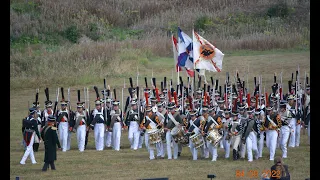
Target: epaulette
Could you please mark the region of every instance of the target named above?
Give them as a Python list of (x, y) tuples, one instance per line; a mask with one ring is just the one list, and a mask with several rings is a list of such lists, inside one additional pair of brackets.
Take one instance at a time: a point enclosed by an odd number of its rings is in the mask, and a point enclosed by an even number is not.
[(51, 127), (52, 130), (57, 130), (57, 127)]

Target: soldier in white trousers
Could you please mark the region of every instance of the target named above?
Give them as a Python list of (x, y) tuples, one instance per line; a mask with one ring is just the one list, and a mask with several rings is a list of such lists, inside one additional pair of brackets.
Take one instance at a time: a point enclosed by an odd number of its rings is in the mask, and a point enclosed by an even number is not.
[[(38, 127), (38, 131), (41, 132), (41, 120), (42, 122), (41, 117), (42, 113), (40, 109), (40, 103), (38, 101), (38, 95), (37, 93), (36, 102), (33, 102), (33, 108), (36, 108), (37, 118)], [(39, 141), (40, 142), (38, 137), (36, 136), (35, 136), (33, 147), (34, 152), (38, 152), (39, 145)]]
[(295, 147), (296, 139), (296, 129), (297, 121), (296, 117), (297, 113), (295, 109), (294, 95), (290, 94), (287, 98), (288, 103), (287, 104), (287, 108), (291, 113), (291, 117), (292, 117), (289, 122), (290, 131), (290, 135), (289, 140), (288, 147)]
[(107, 126), (105, 134), (105, 146), (107, 147), (111, 147), (112, 145), (112, 131), (110, 131), (108, 130), (110, 126), (111, 120), (111, 118), (110, 113), (112, 109), (111, 108), (112, 99), (111, 99), (108, 97), (107, 96), (106, 103), (106, 126)]
[(129, 127), (128, 138), (131, 146), (130, 148), (134, 150), (136, 150), (138, 149), (140, 134), (139, 128), (139, 124), (140, 120), (139, 117), (143, 118), (140, 112), (140, 114), (139, 114), (137, 106), (137, 102), (136, 99), (132, 99), (131, 102), (131, 110), (128, 112), (126, 120), (130, 124)]
[[(167, 112), (164, 108), (163, 105), (163, 101), (162, 103), (161, 101), (157, 103), (157, 108), (158, 112), (156, 112), (157, 115), (162, 125), (162, 129), (163, 133), (161, 138), (162, 140), (161, 142), (156, 145), (158, 145), (157, 150), (158, 150), (157, 157), (161, 159), (164, 159), (167, 149), (166, 138), (166, 132), (164, 130), (165, 126), (166, 128), (167, 120)], [(179, 146), (179, 143), (178, 145), (178, 149), (181, 146), (182, 148), (182, 145)], [(179, 152), (178, 155), (179, 157)]]
[(171, 141), (173, 145), (173, 159), (178, 159), (178, 145), (173, 139), (171, 134), (171, 130), (177, 125), (182, 125), (183, 123), (180, 115), (179, 110), (173, 102), (170, 102), (167, 107), (169, 111), (168, 113), (168, 117), (171, 116), (173, 116), (173, 119), (169, 118), (168, 118), (168, 122), (165, 128), (166, 136), (166, 141), (167, 149), (168, 159), (172, 159), (172, 154)]
[[(190, 117), (191, 119), (187, 134), (189, 137), (189, 139), (193, 134), (197, 134), (201, 133), (200, 130), (200, 118), (197, 118), (196, 116), (197, 112), (192, 110), (191, 112), (190, 110)], [(190, 138), (190, 150), (192, 155), (193, 160), (197, 160), (198, 153), (198, 149), (196, 149), (194, 144), (191, 140)], [(202, 136), (201, 137), (202, 139)]]
[(267, 106), (266, 109), (267, 113), (266, 117), (265, 128), (267, 128), (266, 136), (267, 146), (269, 150), (270, 156), (269, 160), (272, 161), (274, 160), (275, 153), (277, 142), (279, 127), (280, 125), (281, 127), (281, 121), (280, 117), (277, 117), (277, 112), (276, 114), (273, 110), (273, 107), (269, 106)]
[(263, 106), (259, 106), (264, 108), (259, 110), (261, 111), (256, 111), (255, 113), (256, 119), (260, 120), (259, 121), (260, 127), (260, 138), (258, 140), (258, 144), (259, 158), (261, 158), (263, 153), (264, 141), (264, 136), (265, 138), (264, 134), (266, 129), (265, 129), (264, 125), (265, 119), (264, 120), (265, 114), (265, 113), (263, 109), (265, 109), (264, 103)]
[(30, 156), (30, 157), (32, 164), (36, 164), (37, 163), (34, 156), (33, 146), (34, 140), (34, 136), (36, 136), (39, 138), (39, 142), (41, 142), (41, 139), (40, 134), (38, 130), (37, 123), (37, 116), (36, 109), (34, 108), (30, 108), (29, 111), (29, 116), (25, 119), (24, 120), (22, 130), (23, 128), (23, 136), (27, 147), (22, 158), (20, 162), (20, 164), (24, 165), (27, 158)]
[(70, 124), (72, 124), (71, 120), (72, 121), (73, 120), (72, 115), (72, 113), (67, 107), (68, 102), (63, 99), (62, 100), (61, 102), (60, 100), (61, 108), (57, 113), (57, 119), (59, 135), (59, 139), (61, 143), (62, 147), (62, 152), (67, 152), (65, 151), (70, 150), (71, 140), (71, 135), (72, 131)]
[(122, 123), (122, 112), (120, 108), (119, 109), (120, 102), (116, 100), (116, 101), (113, 102), (113, 111), (112, 109), (110, 113), (111, 119), (110, 130), (108, 131), (112, 131), (113, 149), (117, 151), (120, 151), (120, 146)]
[(224, 133), (223, 134), (223, 140), (222, 140), (225, 153), (225, 157), (226, 159), (229, 158), (230, 154), (230, 139), (226, 138), (228, 137), (228, 128), (231, 122), (234, 117), (233, 115), (233, 118), (230, 118), (230, 109), (225, 109), (224, 114), (225, 115), (222, 120), (223, 124), (223, 129)]
[(83, 106), (84, 108), (83, 102), (77, 102), (77, 110), (74, 117), (75, 117), (75, 122), (74, 129), (76, 129), (77, 137), (78, 148), (80, 152), (83, 152), (85, 148), (85, 141), (86, 131), (86, 127), (88, 123), (88, 116), (86, 111), (84, 111)]
[[(246, 107), (242, 105), (239, 107), (240, 121), (241, 126), (239, 127), (244, 128), (246, 126), (247, 122), (248, 114), (247, 116)], [(246, 146), (243, 141), (240, 141), (240, 158), (244, 158), (243, 159), (245, 158), (246, 150)], [(243, 129), (240, 130), (243, 131)]]
[[(209, 112), (209, 116), (206, 125), (204, 133), (206, 138), (210, 132), (214, 129), (218, 132), (223, 128), (223, 126), (222, 121), (220, 115), (215, 115), (213, 108), (209, 108), (208, 110)], [(207, 141), (207, 145), (210, 153), (212, 154), (212, 161), (217, 161), (218, 154), (217, 153), (217, 146), (218, 146), (220, 142), (214, 145), (214, 144)], [(220, 140), (221, 141), (222, 137)], [(214, 143), (216, 143), (215, 141)], [(230, 145), (229, 146), (230, 148)]]
[(159, 143), (153, 142), (152, 143), (151, 139), (149, 139), (150, 133), (157, 130), (162, 127), (162, 124), (159, 119), (155, 112), (156, 112), (156, 107), (152, 107), (151, 105), (147, 105), (145, 112), (146, 112), (143, 122), (142, 121), (143, 126), (142, 128), (144, 129), (146, 140), (146, 145), (148, 144), (149, 159), (152, 160), (156, 159), (155, 158), (154, 152), (158, 145), (157, 144)]
[(280, 101), (280, 112), (279, 112), (281, 119), (282, 123), (280, 130), (280, 147), (282, 151), (282, 158), (287, 158), (287, 145), (290, 133), (290, 129), (289, 124), (290, 124), (289, 122), (291, 118), (291, 114), (289, 110), (286, 109), (286, 102), (282, 101), (281, 103)]
[(104, 142), (105, 124), (106, 124), (104, 114), (104, 109), (101, 108), (101, 102), (98, 98), (95, 102), (95, 109), (92, 111), (91, 116), (92, 121), (91, 122), (90, 126), (94, 131), (95, 146), (97, 151), (102, 151), (104, 148)]
[(261, 138), (260, 137), (260, 126), (259, 121), (257, 118), (255, 121), (254, 116), (254, 109), (251, 107), (249, 107), (248, 111), (247, 109), (248, 116), (248, 120), (246, 126), (244, 127), (244, 131), (242, 135), (242, 140), (245, 141), (247, 152), (248, 158), (248, 162), (252, 162), (253, 160), (253, 155), (252, 151), (253, 151), (255, 155), (255, 159), (258, 159), (259, 154), (257, 146), (257, 139)]

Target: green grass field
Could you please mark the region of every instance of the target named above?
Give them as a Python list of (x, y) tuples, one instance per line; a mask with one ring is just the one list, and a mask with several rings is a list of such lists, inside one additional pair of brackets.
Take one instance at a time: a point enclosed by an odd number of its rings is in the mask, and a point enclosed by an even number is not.
[[(218, 160), (212, 163), (209, 159), (204, 160), (192, 161), (189, 148), (184, 147), (181, 156), (179, 160), (173, 160), (161, 159), (150, 161), (148, 152), (144, 147), (135, 152), (130, 150), (127, 131), (123, 131), (122, 135), (120, 152), (113, 151), (112, 149), (106, 149), (100, 153), (95, 150), (94, 142), (93, 131), (90, 132), (88, 148), (85, 152), (81, 153), (77, 150), (76, 134), (72, 134), (72, 143), (70, 151), (64, 152), (58, 151), (56, 165), (57, 171), (42, 172), (41, 169), (43, 164), (44, 152), (43, 144), (40, 144), (39, 152), (35, 153), (36, 160), (39, 164), (32, 165), (29, 158), (24, 166), (19, 164), (23, 154), (23, 149), (21, 145), (22, 136), (21, 131), (21, 120), (28, 114), (27, 103), (30, 107), (35, 98), (35, 89), (43, 86), (40, 85), (32, 89), (12, 88), (10, 94), (10, 179), (14, 179), (17, 175), (22, 179), (64, 179), (68, 180), (75, 179), (129, 179), (167, 177), (172, 180), (189, 179), (207, 179), (207, 174), (215, 174), (217, 179), (225, 180), (232, 179), (259, 179), (261, 173), (265, 170), (269, 170), (273, 163), (269, 159), (266, 146), (264, 149), (263, 158), (256, 160), (252, 163), (248, 163), (246, 159), (234, 162), (232, 158), (228, 159), (224, 159), (224, 153), (223, 149), (218, 149)], [(301, 79), (303, 83), (304, 72), (310, 73), (310, 52), (278, 52), (274, 53), (264, 53), (251, 55), (246, 53), (233, 55), (226, 54), (223, 63), (223, 71), (220, 73), (207, 73), (207, 79), (210, 80), (210, 76), (220, 79), (219, 85), (224, 81), (226, 72), (229, 72), (233, 76), (238, 69), (241, 79), (246, 80), (245, 75), (249, 66), (249, 88), (252, 92), (253, 84), (253, 77), (261, 75), (266, 92), (270, 93), (273, 79), (273, 75), (276, 71), (278, 78), (282, 69), (283, 73), (283, 80), (284, 92), (287, 92), (287, 82), (291, 77), (292, 71), (294, 73), (299, 63), (301, 74)], [(284, 159), (284, 163), (288, 165), (291, 176), (291, 180), (299, 180), (304, 179), (310, 176), (310, 146), (307, 145), (307, 132), (301, 131), (301, 142), (300, 147), (288, 149), (288, 159)], [(151, 78), (152, 70), (159, 86), (164, 76), (171, 80), (173, 65), (173, 58), (159, 58), (153, 60), (143, 68), (139, 66), (140, 76), (139, 80), (140, 88), (144, 81), (144, 76)], [(132, 71), (126, 71), (123, 76), (117, 77), (107, 78), (107, 83), (110, 84), (111, 89), (116, 88), (118, 99), (121, 99), (121, 88), (125, 79), (127, 88), (129, 84), (128, 79), (131, 75), (135, 81), (136, 73), (136, 67), (132, 67)], [(103, 86), (103, 81), (99, 82), (93, 82), (87, 85), (90, 89), (90, 99), (92, 108), (95, 97), (93, 86), (96, 85), (101, 90)], [(83, 85), (71, 86), (71, 102), (74, 110), (77, 99), (76, 89), (83, 90)], [(52, 87), (48, 86), (50, 93), (50, 100), (55, 101), (55, 92), (56, 86)], [(45, 98), (44, 93), (44, 88), (41, 88), (39, 98), (42, 109)], [(259, 175), (257, 178), (250, 178), (249, 171), (257, 171)], [(236, 170), (245, 171), (245, 177), (236, 177)], [(275, 154), (281, 156), (281, 150), (277, 149)], [(177, 79), (174, 71), (173, 75), (174, 85)], [(126, 99), (128, 90), (124, 89)], [(69, 87), (64, 87), (65, 91)]]

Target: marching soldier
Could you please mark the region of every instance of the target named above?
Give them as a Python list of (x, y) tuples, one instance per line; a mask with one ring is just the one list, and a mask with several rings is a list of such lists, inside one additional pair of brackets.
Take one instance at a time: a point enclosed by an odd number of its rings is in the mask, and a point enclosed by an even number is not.
[[(38, 130), (40, 133), (41, 129), (41, 120), (42, 122), (41, 117), (42, 113), (40, 109), (40, 105), (38, 101), (38, 100), (37, 98), (36, 102), (33, 103), (33, 108), (36, 108), (37, 118)], [(38, 151), (40, 140), (37, 135), (36, 137), (35, 135), (34, 145), (33, 143), (33, 148), (34, 152), (38, 152)]]
[[(208, 121), (208, 106), (204, 105), (202, 107), (202, 115), (204, 119), (205, 123), (202, 125), (201, 126), (201, 132), (204, 137), (205, 134), (204, 133), (206, 124)], [(206, 143), (202, 146), (201, 147), (201, 157), (206, 159), (209, 158), (209, 146), (207, 146), (206, 138), (205, 140), (204, 138), (204, 143)]]
[(155, 147), (156, 149), (156, 144), (158, 143), (152, 144), (151, 140), (149, 136), (149, 132), (150, 132), (153, 130), (160, 129), (162, 125), (158, 117), (155, 112), (156, 107), (152, 107), (151, 104), (149, 106), (148, 104), (145, 111), (146, 113), (144, 120), (144, 124), (143, 128), (145, 133), (146, 131), (146, 144), (148, 144), (149, 159), (151, 160), (155, 159), (154, 152)]
[(75, 117), (74, 115), (75, 121), (74, 129), (76, 129), (77, 135), (78, 148), (80, 152), (83, 152), (85, 148), (85, 143), (86, 129), (88, 122), (88, 115), (86, 111), (84, 111), (84, 102), (77, 101), (77, 110), (75, 113)]
[(127, 114), (126, 121), (128, 121), (130, 125), (129, 126), (128, 138), (131, 145), (131, 149), (136, 150), (138, 149), (139, 137), (140, 136), (139, 125), (140, 120), (139, 117), (142, 118), (143, 118), (143, 114), (140, 113), (139, 110), (137, 106), (137, 101), (136, 99), (132, 99), (131, 102), (131, 110)]
[(43, 128), (47, 123), (49, 114), (50, 115), (54, 115), (54, 117), (56, 112), (53, 112), (52, 106), (52, 102), (53, 101), (49, 100), (49, 91), (47, 87), (45, 90), (45, 95), (47, 100), (45, 102), (45, 108), (42, 112), (41, 119), (42, 117), (41, 128)]
[[(57, 113), (57, 119), (59, 134), (60, 139), (62, 146), (62, 152), (67, 152), (65, 151), (70, 150), (71, 141), (71, 137), (73, 122), (73, 112), (69, 111), (69, 110), (67, 107), (68, 102), (64, 100), (64, 98), (62, 98), (62, 100), (60, 102), (61, 108)], [(61, 91), (63, 91), (62, 88)]]
[(119, 109), (120, 102), (116, 100), (113, 103), (113, 111), (112, 109), (110, 113), (111, 119), (110, 127), (109, 131), (112, 131), (112, 135), (113, 147), (114, 150), (119, 151), (120, 149), (121, 130), (122, 128), (122, 112), (120, 108)]
[(24, 119), (24, 121), (22, 129), (24, 130), (23, 133), (24, 136), (23, 136), (27, 147), (23, 156), (20, 162), (20, 164), (24, 165), (27, 158), (30, 156), (30, 157), (32, 164), (36, 164), (37, 163), (34, 156), (33, 145), (35, 137), (34, 139), (35, 134), (38, 137), (39, 141), (40, 142), (41, 142), (41, 138), (38, 129), (37, 117), (38, 115), (35, 108), (30, 108), (29, 111), (29, 115), (28, 117)]
[(106, 126), (107, 126), (105, 134), (105, 141), (106, 147), (110, 147), (113, 146), (112, 143), (112, 131), (109, 131), (110, 126), (111, 122), (111, 118), (110, 113), (112, 109), (112, 99), (108, 97), (107, 96), (106, 103)]
[[(240, 121), (241, 126), (239, 126), (243, 129), (241, 129), (242, 133), (241, 131), (242, 135), (244, 130), (243, 128), (246, 127), (247, 123), (248, 115), (249, 114), (245, 111), (250, 107), (250, 103), (247, 103), (244, 107), (243, 104), (239, 107)], [(240, 141), (240, 158), (244, 159), (245, 158), (246, 146), (244, 141)], [(250, 102), (250, 99), (248, 99), (246, 100)]]
[[(266, 130), (264, 125), (265, 121), (265, 116), (264, 111), (259, 108), (259, 105), (257, 110), (256, 108), (255, 115), (255, 120), (257, 120), (257, 121), (260, 125), (260, 138), (258, 140), (258, 144), (259, 158), (263, 157), (262, 156), (263, 149), (264, 145), (264, 136), (265, 138), (264, 134)], [(265, 109), (265, 106), (262, 107)]]
[(219, 115), (221, 119), (222, 118), (223, 129), (224, 133), (223, 132), (223, 137), (222, 142), (223, 140), (223, 145), (225, 153), (225, 158), (229, 158), (230, 154), (230, 138), (231, 136), (228, 137), (228, 127), (230, 123), (231, 123), (233, 118), (230, 118), (231, 113), (230, 109), (225, 109), (224, 113), (224, 117), (223, 118), (222, 114)]
[[(144, 117), (143, 119), (144, 115), (144, 108), (142, 108), (141, 104), (140, 107), (138, 107), (140, 111), (143, 115), (141, 117), (143, 118), (140, 118), (139, 125), (139, 130), (140, 134), (139, 139), (138, 148), (141, 149), (144, 141), (145, 140), (144, 137), (143, 128), (142, 130), (143, 124), (142, 124)], [(140, 102), (143, 102), (142, 98), (141, 100), (140, 98)]]
[(168, 159), (172, 159), (172, 155), (171, 144), (172, 141), (173, 145), (173, 158), (176, 159), (178, 158), (178, 145), (173, 139), (171, 134), (171, 130), (176, 126), (180, 125), (183, 123), (181, 118), (180, 115), (179, 108), (177, 108), (175, 104), (172, 102), (170, 102), (167, 107), (169, 111), (168, 114), (168, 122), (166, 128), (165, 126), (166, 135), (166, 139), (167, 149)]
[(158, 111), (156, 113), (162, 125), (162, 130), (164, 131), (160, 134), (162, 135), (161, 137), (162, 141), (159, 143), (157, 143), (158, 147), (157, 148), (158, 152), (159, 152), (157, 156), (161, 158), (162, 159), (164, 159), (165, 153), (167, 148), (166, 141), (166, 134), (164, 130), (165, 125), (166, 127), (167, 121), (167, 112), (163, 106), (163, 104), (161, 101), (157, 103)]
[(305, 126), (309, 127), (308, 128), (308, 143), (310, 146), (310, 85), (307, 84), (306, 87), (305, 101), (304, 104), (304, 122)]
[(287, 145), (290, 133), (290, 129), (291, 127), (289, 126), (290, 122), (289, 122), (291, 119), (291, 115), (290, 111), (286, 109), (286, 101), (281, 101), (280, 104), (280, 112), (279, 112), (281, 119), (282, 122), (281, 123), (282, 125), (280, 129), (280, 136), (281, 136), (280, 140), (280, 144), (282, 152), (282, 158), (287, 158)]
[(274, 159), (277, 142), (279, 128), (281, 125), (281, 119), (279, 115), (273, 111), (273, 107), (269, 105), (267, 105), (266, 110), (266, 115), (265, 128), (267, 128), (268, 129), (266, 133), (266, 143), (270, 153), (270, 159), (268, 160), (273, 161)]
[[(215, 115), (213, 108), (210, 108), (208, 109), (209, 113), (208, 120), (206, 124), (205, 131), (205, 138), (208, 134), (209, 131), (209, 134), (211, 130), (216, 129), (218, 133), (223, 126), (221, 119), (222, 118), (218, 115)], [(218, 156), (217, 151), (217, 146), (214, 146), (212, 143), (208, 142), (207, 143), (207, 144), (209, 151), (212, 155), (212, 161), (216, 161)]]
[[(202, 115), (201, 117), (203, 118), (201, 121), (201, 119), (196, 117), (197, 112), (192, 110), (190, 113), (190, 117), (191, 119), (187, 134), (189, 137), (195, 134), (199, 134), (201, 130), (200, 128), (201, 123), (204, 122), (204, 119)], [(198, 151), (191, 139), (190, 140), (190, 150), (193, 157), (193, 160), (197, 160), (198, 152)], [(203, 138), (202, 136), (199, 138)]]
[(101, 102), (100, 99), (96, 99), (95, 104), (95, 108), (96, 109), (92, 110), (91, 117), (92, 121), (90, 125), (90, 126), (94, 131), (95, 146), (97, 151), (102, 151), (104, 148), (104, 139), (105, 125), (105, 121), (104, 112), (101, 106)]
[(290, 135), (288, 147), (295, 147), (296, 143), (296, 130), (298, 114), (295, 108), (295, 104), (294, 99), (295, 99), (294, 95), (290, 95), (287, 97), (288, 105), (287, 103), (287, 108), (291, 113), (291, 119), (289, 123), (289, 126), (291, 130)]
[(253, 150), (255, 154), (255, 159), (258, 159), (259, 154), (257, 146), (257, 139), (260, 139), (260, 128), (259, 124), (254, 118), (254, 109), (251, 107), (249, 107), (247, 111), (248, 115), (248, 119), (242, 135), (242, 142), (243, 140), (245, 145), (246, 143), (246, 147), (248, 155), (248, 161), (251, 162), (253, 161), (253, 157), (252, 152)]
[(55, 166), (54, 161), (57, 160), (56, 147), (57, 147), (57, 145), (60, 150), (61, 148), (57, 133), (57, 129), (55, 126), (54, 128), (56, 119), (54, 116), (50, 115), (48, 118), (48, 122), (46, 126), (43, 129), (41, 133), (41, 136), (44, 141), (45, 150), (44, 161), (45, 163), (42, 169), (42, 171), (47, 171), (48, 167), (49, 169), (49, 165), (51, 166), (51, 170), (56, 170)]
[(232, 114), (232, 119), (229, 121), (228, 126), (228, 135), (226, 138), (226, 139), (228, 142), (230, 138), (231, 140), (231, 145), (233, 149), (233, 160), (238, 160), (239, 158), (239, 154), (240, 144), (242, 133), (241, 128), (242, 130), (242, 128), (240, 123), (241, 119), (239, 119), (239, 115), (238, 111), (234, 110), (233, 110), (231, 114)]

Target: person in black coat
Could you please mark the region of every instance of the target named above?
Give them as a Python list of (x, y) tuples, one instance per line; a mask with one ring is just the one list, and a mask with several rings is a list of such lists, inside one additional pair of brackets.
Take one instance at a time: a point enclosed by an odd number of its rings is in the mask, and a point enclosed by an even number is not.
[(45, 150), (44, 161), (45, 163), (42, 169), (42, 171), (47, 171), (48, 167), (49, 169), (49, 163), (51, 167), (51, 170), (55, 170), (56, 169), (54, 163), (55, 160), (57, 160), (56, 147), (58, 146), (59, 149), (61, 149), (60, 143), (57, 134), (57, 128), (55, 127), (54, 126), (56, 119), (55, 117), (51, 115), (49, 118), (47, 126), (44, 127), (41, 133), (41, 136), (44, 141)]
[(290, 180), (290, 174), (288, 170), (288, 166), (284, 164), (283, 163), (283, 162), (281, 157), (277, 157), (274, 159), (274, 163), (275, 163), (271, 168), (271, 175), (270, 180)]

